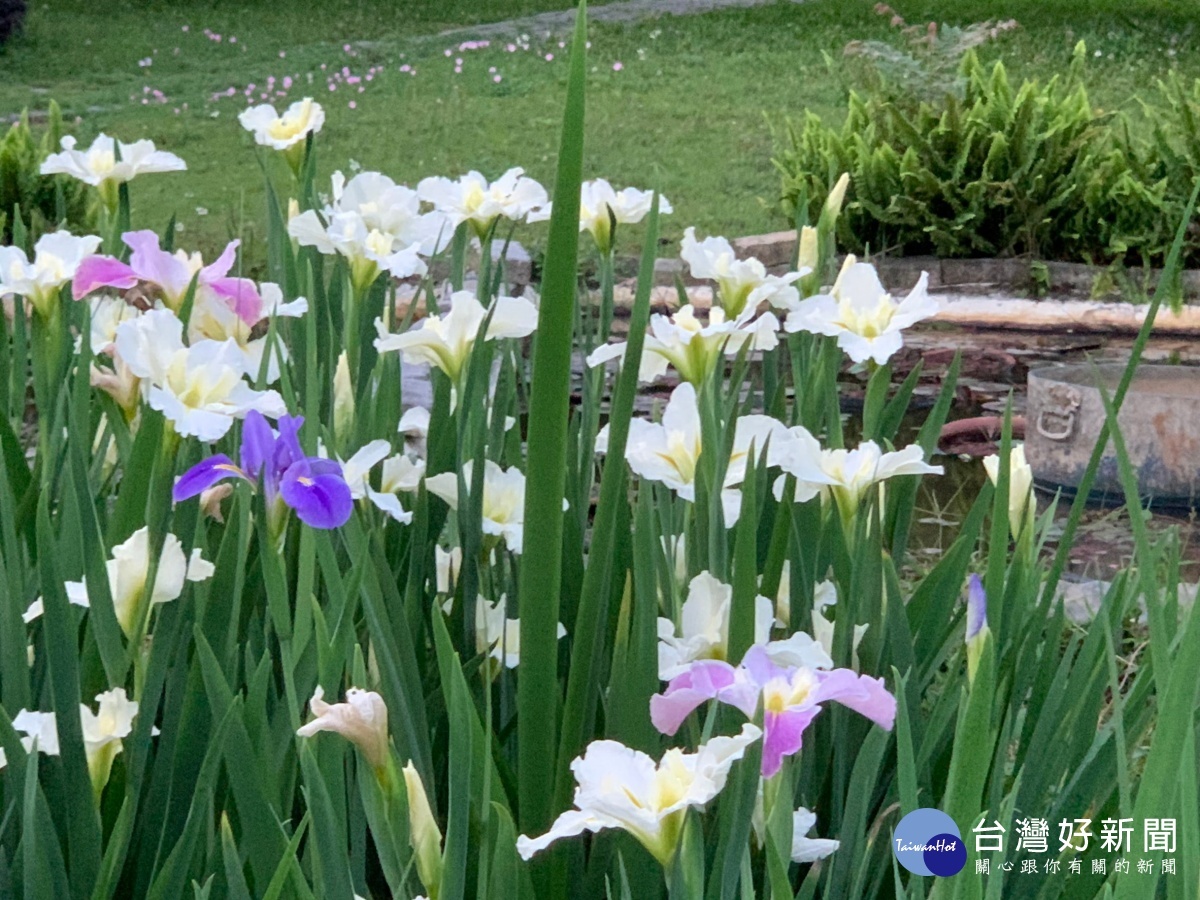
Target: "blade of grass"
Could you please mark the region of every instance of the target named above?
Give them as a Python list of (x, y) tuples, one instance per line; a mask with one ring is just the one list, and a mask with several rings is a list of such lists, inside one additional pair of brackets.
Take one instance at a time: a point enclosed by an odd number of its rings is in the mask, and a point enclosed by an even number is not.
[(736, 527), (733, 565), (732, 592), (728, 636), (729, 659), (740, 660), (755, 640), (758, 584), (757, 532), (759, 523), (757, 489), (759, 474), (765, 466), (765, 454), (769, 448), (752, 446), (742, 489), (742, 506)]
[(44, 615), (49, 674), (57, 720), (60, 749), (65, 777), (68, 856), (72, 878), (71, 897), (86, 897), (99, 872), (101, 857), (101, 827), (95, 806), (84, 746), (81, 720), (77, 712), (81, 703), (76, 617), (69, 604), (56, 566), (57, 544), (49, 518), (49, 497), (43, 494), (38, 506), (37, 526), (39, 555), (38, 559), (45, 610)]
[(517, 700), (519, 720), (518, 751), (519, 820), (524, 833), (541, 833), (550, 823), (554, 790), (553, 767), (559, 694), (557, 672), (563, 517), (561, 506), (565, 484), (567, 425), (578, 248), (578, 229), (582, 171), (586, 46), (586, 0), (581, 0), (576, 19), (552, 213), (534, 353), (529, 419), (527, 473), (525, 508), (525, 544), (538, 552), (522, 555), (519, 612), (522, 628), (522, 669)]
[[(444, 847), (442, 880), (438, 894), (439, 900), (461, 900), (465, 889), (469, 847), (468, 843), (472, 782), (472, 723), (475, 718), (475, 711), (462, 679), (452, 677), (445, 684), (450, 733), (449, 743), (448, 796), (447, 826)], [(458, 668), (461, 675), (461, 664), (458, 656), (453, 650), (439, 610), (434, 610), (435, 633), (440, 666)]]
[(262, 883), (267, 881), (281, 858), (286, 841), (278, 825), (281, 816), (273, 807), (260, 770), (264, 764), (261, 755), (255, 751), (253, 740), (241, 713), (231, 718), (228, 712), (235, 707), (240, 710), (245, 708), (241, 698), (235, 697), (221, 671), (218, 660), (198, 628), (193, 631), (195, 644), (214, 720), (227, 723), (228, 736), (222, 741), (228, 775), (241, 829), (241, 840), (249, 852), (249, 858), (256, 880)]
[[(1129, 361), (1112, 397), (1111, 406), (1119, 414), (1151, 334), (1157, 314), (1180, 269), (1184, 244), (1200, 197), (1200, 180), (1197, 180), (1186, 207), (1186, 212), (1178, 227), (1171, 249), (1165, 261), (1158, 285), (1150, 301), (1141, 327), (1132, 345)], [(1107, 449), (1110, 435), (1110, 425), (1107, 419), (1102, 426), (1078, 489), (1060, 539), (1059, 547), (1043, 588), (1043, 597), (1052, 597), (1065, 570), (1074, 539), (1099, 469), (1100, 462)]]
[(40, 753), (31, 753), (26, 757), (22, 815), (22, 851), (24, 894), (25, 900), (43, 900), (43, 898), (69, 896), (66, 869), (53, 825), (38, 780)]
[(198, 778), (193, 790), (192, 799), (184, 831), (165, 864), (154, 881), (148, 895), (149, 900), (167, 900), (181, 896), (191, 864), (193, 853), (206, 819), (205, 810), (211, 804), (221, 761), (225, 732), (230, 722), (240, 715), (241, 698), (233, 701), (215, 728)]
[(619, 507), (627, 503), (627, 483), (625, 451), (637, 388), (638, 375), (646, 327), (648, 322), (658, 228), (658, 204), (656, 198), (648, 215), (637, 291), (631, 316), (625, 356), (617, 379), (609, 420), (609, 440), (587, 566), (572, 638), (572, 653), (558, 754), (556, 806), (566, 805), (573, 780), (567, 766), (582, 748), (589, 729), (586, 712), (593, 705), (588, 701), (599, 689), (599, 662), (603, 647), (604, 634), (602, 628), (607, 616), (607, 600), (613, 593), (610, 587), (614, 578), (624, 579), (624, 573), (612, 571)]
[(220, 839), (226, 887), (228, 891), (229, 900), (252, 900), (252, 896), (243, 871), (243, 863), (227, 816), (222, 814), (220, 822)]
[(609, 687), (606, 723), (608, 736), (656, 757), (660, 740), (646, 713), (647, 698), (659, 688), (657, 653), (658, 582), (655, 576), (653, 553), (658, 536), (654, 528), (653, 503), (650, 491), (644, 483), (638, 493), (634, 526), (632, 578), (627, 585), (628, 635), (618, 647), (624, 650), (623, 665), (614, 665)]
[(348, 856), (346, 838), (339, 825), (337, 813), (311, 746), (304, 744), (299, 753), (303, 778), (304, 790), (313, 819), (312, 824), (313, 839), (311, 846), (317, 878), (322, 887), (320, 895), (330, 898), (340, 897), (351, 898), (354, 894)]
[(300, 872), (296, 854), (310, 822), (310, 813), (306, 811), (289, 842), (285, 853), (263, 895), (262, 900), (277, 900), (281, 897), (290, 877), (298, 896), (304, 898), (313, 896)]

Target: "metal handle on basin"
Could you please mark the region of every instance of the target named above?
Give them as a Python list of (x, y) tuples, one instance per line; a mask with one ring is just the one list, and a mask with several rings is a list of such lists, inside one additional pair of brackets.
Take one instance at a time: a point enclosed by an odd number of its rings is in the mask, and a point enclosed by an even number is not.
[[(1073, 432), (1075, 424), (1075, 411), (1070, 409), (1066, 412), (1042, 409), (1039, 414), (1035, 424), (1036, 430), (1041, 436), (1053, 441), (1064, 441), (1070, 438)], [(1064, 424), (1060, 430), (1049, 430), (1045, 423), (1048, 415), (1058, 417), (1064, 420)]]

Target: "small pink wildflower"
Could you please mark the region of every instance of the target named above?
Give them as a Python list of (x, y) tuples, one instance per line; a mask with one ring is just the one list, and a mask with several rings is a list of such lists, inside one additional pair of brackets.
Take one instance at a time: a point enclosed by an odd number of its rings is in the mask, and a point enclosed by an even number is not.
[(552, 53), (547, 53), (544, 58), (547, 62), (551, 62), (554, 58), (554, 54)]
[(357, 108), (357, 106), (356, 101), (352, 100), (348, 103), (349, 108), (353, 110)]
[(623, 63), (619, 61), (615, 61), (612, 66), (613, 71), (617, 72), (622, 71), (623, 67)]
[(496, 83), (500, 83), (502, 80), (502, 76), (498, 74), (497, 74), (493, 76), (493, 82)]

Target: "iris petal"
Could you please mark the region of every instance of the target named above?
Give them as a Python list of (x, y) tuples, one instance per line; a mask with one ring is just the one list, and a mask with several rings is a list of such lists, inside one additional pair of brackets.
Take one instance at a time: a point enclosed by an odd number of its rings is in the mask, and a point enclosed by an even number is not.
[(278, 423), (279, 432), (274, 451), (274, 465), (279, 476), (294, 464), (306, 458), (305, 454), (298, 440), (298, 432), (305, 420), (302, 416), (293, 416), (287, 415), (279, 418)]
[(274, 457), (276, 438), (265, 418), (258, 410), (251, 410), (246, 415), (243, 428), (241, 448), (241, 457), (242, 467), (251, 479), (258, 480), (264, 468)]
[(280, 492), (285, 503), (294, 510), (301, 521), (315, 528), (330, 529), (339, 527), (347, 522), (353, 509), (353, 502), (350, 491), (336, 463), (331, 463), (336, 471), (331, 471), (328, 465), (333, 461), (316, 459), (302, 459), (288, 468), (281, 479)]
[(246, 477), (227, 455), (218, 454), (203, 460), (183, 474), (175, 485), (173, 491), (173, 500), (179, 502), (198, 495), (220, 481), (230, 477)]

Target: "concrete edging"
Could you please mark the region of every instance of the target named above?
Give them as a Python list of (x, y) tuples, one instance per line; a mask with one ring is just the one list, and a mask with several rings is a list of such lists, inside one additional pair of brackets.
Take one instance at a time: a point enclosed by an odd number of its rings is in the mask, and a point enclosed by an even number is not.
[[(1023, 258), (944, 259), (936, 257), (891, 257), (882, 255), (869, 258), (878, 270), (882, 281), (889, 290), (906, 290), (916, 283), (922, 272), (928, 273), (930, 290), (951, 289), (961, 293), (993, 293), (998, 291), (1028, 294), (1039, 288), (1055, 294), (1069, 294), (1090, 299), (1096, 296), (1120, 296), (1120, 279), (1125, 279), (1129, 287), (1152, 291), (1161, 276), (1161, 270), (1130, 270), (1116, 274), (1108, 268), (1079, 263), (1034, 260)], [(789, 269), (796, 252), (796, 231), (792, 230), (743, 237), (730, 241), (739, 257), (758, 257), (770, 271), (778, 273)], [(677, 276), (687, 284), (701, 284), (692, 278), (679, 258), (663, 258), (656, 263), (656, 284), (673, 285)], [(1184, 299), (1200, 302), (1200, 268), (1182, 272)], [(1035, 267), (1044, 267), (1042, 280), (1035, 279)]]

